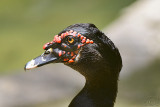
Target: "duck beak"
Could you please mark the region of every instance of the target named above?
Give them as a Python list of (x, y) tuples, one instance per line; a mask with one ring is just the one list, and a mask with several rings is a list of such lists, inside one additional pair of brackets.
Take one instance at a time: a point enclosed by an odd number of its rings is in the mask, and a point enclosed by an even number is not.
[(59, 62), (58, 61), (59, 58), (57, 57), (52, 53), (44, 52), (43, 54), (33, 59), (26, 64), (24, 68), (25, 70), (29, 70), (35, 68), (45, 65), (46, 64)]

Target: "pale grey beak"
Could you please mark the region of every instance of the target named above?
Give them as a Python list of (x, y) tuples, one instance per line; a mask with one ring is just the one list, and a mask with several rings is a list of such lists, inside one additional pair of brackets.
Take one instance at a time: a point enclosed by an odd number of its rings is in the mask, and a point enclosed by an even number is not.
[(34, 68), (42, 66), (49, 63), (54, 63), (58, 62), (58, 60), (59, 58), (55, 56), (52, 52), (48, 51), (39, 56), (33, 59), (26, 64), (24, 68), (25, 70), (29, 70)]

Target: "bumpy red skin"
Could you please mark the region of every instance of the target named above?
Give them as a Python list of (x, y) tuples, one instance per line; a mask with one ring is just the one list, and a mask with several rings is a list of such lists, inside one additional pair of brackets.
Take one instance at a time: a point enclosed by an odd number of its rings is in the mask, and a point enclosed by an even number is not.
[[(53, 41), (46, 43), (43, 47), (43, 48), (45, 51), (48, 46), (53, 44), (54, 43), (58, 43), (58, 44), (62, 43), (62, 40), (67, 36), (72, 35), (73, 37), (77, 37), (76, 36), (80, 38), (81, 42), (81, 44), (78, 44), (77, 49), (79, 49), (85, 45), (86, 44), (93, 44), (94, 43), (93, 40), (88, 39), (84, 36), (79, 33), (75, 32), (77, 31), (69, 30), (71, 31), (68, 31), (64, 33), (63, 33), (59, 36), (60, 35), (55, 35)], [(64, 57), (63, 61), (70, 63), (76, 62), (73, 60), (76, 58), (76, 54), (75, 53), (77, 52), (68, 52), (60, 50), (58, 52), (58, 56), (60, 57), (65, 54), (67, 54), (73, 57), (71, 59), (65, 58)], [(68, 45), (62, 44), (62, 45), (65, 49), (67, 46)]]

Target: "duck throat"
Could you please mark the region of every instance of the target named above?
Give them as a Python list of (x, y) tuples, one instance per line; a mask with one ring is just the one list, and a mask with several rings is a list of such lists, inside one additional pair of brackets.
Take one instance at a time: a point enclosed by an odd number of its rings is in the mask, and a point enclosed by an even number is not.
[(97, 79), (91, 80), (86, 79), (86, 83), (84, 87), (81, 91), (72, 101), (69, 106), (70, 107), (113, 107), (114, 105), (115, 100), (117, 95), (117, 89), (118, 85), (117, 87), (118, 82), (117, 79), (109, 78), (104, 78), (102, 77), (101, 79)]

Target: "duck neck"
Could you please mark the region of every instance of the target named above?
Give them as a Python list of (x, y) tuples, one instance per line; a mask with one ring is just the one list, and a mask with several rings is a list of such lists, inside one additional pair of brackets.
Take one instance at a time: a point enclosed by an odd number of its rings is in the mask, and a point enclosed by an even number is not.
[[(106, 74), (107, 75), (103, 74), (105, 75), (96, 75), (96, 77), (92, 78), (86, 78), (86, 82), (84, 87), (78, 95), (74, 98), (69, 106), (70, 107), (113, 107), (114, 105), (115, 100), (117, 95), (117, 76), (115, 76), (115, 79), (112, 75)], [(107, 76), (108, 75), (110, 76)]]

